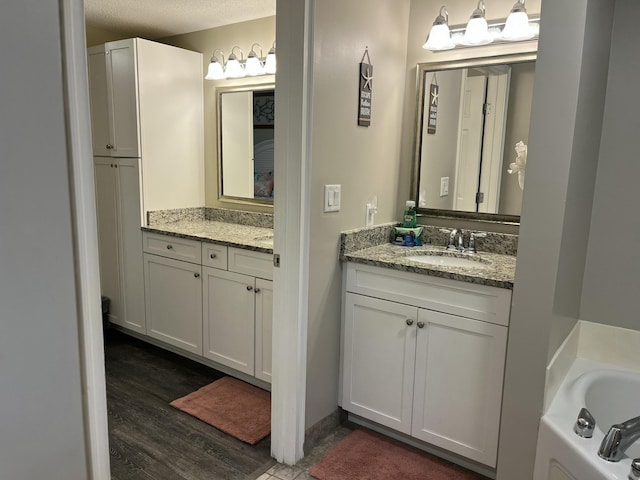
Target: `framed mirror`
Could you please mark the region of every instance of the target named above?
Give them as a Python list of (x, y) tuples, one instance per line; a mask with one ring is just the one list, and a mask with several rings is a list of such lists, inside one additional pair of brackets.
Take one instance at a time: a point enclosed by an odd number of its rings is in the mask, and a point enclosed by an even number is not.
[(244, 203), (273, 204), (274, 186), (274, 141), (275, 93), (274, 84), (261, 84), (222, 88), (217, 89), (218, 167), (218, 196), (221, 200)]
[(509, 174), (510, 164), (517, 161), (516, 143), (528, 144), (536, 53), (527, 53), (466, 60), (417, 64), (417, 83), (418, 87), (414, 163), (412, 175), (412, 189), (419, 213), (434, 216), (501, 222), (519, 223), (523, 189), (517, 173)]

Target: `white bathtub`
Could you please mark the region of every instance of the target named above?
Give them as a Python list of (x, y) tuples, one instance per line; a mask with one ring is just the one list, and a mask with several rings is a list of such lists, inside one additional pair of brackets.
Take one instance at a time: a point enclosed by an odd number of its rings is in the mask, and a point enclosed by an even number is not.
[[(640, 457), (640, 440), (627, 449), (627, 455), (619, 462), (614, 463), (605, 461), (598, 456), (597, 452), (605, 433), (612, 424), (619, 423), (640, 415), (640, 372), (578, 358), (573, 363), (541, 422), (539, 430), (534, 480), (628, 480), (631, 459)], [(596, 419), (596, 427), (592, 438), (587, 439), (577, 436), (572, 430), (581, 407), (586, 407)]]

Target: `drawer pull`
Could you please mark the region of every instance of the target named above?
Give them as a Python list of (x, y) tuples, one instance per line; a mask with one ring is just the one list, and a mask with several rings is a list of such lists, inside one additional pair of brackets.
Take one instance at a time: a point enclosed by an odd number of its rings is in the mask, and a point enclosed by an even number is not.
[(418, 321), (417, 323), (417, 327), (419, 328), (423, 328), (425, 325), (425, 323), (421, 321)]
[(107, 144), (106, 147), (108, 149), (112, 149), (115, 147), (111, 144)]
[(413, 325), (414, 321), (414, 320), (409, 318), (407, 319), (406, 320), (406, 324), (409, 326)]
[(251, 291), (253, 290), (253, 286), (247, 285), (246, 288), (247, 291)]
[(217, 255), (215, 253), (211, 253), (213, 254), (210, 254), (210, 258), (213, 259), (217, 258)]
[(167, 250), (172, 250), (173, 248), (174, 247), (170, 244), (169, 244), (166, 246)]
[(194, 277), (197, 278), (201, 277), (200, 276), (200, 274), (198, 273), (194, 273)]
[(259, 288), (255, 288), (255, 293), (260, 293), (261, 289)]

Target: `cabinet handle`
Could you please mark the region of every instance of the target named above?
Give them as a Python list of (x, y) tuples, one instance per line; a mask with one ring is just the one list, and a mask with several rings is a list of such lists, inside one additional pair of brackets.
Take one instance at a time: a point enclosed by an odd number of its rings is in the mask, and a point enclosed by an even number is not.
[(253, 286), (247, 285), (246, 287), (247, 291), (251, 291), (253, 290)]
[(259, 288), (255, 288), (255, 293), (260, 293), (261, 289)]
[(406, 324), (409, 326), (413, 325), (414, 321), (413, 319), (409, 318), (407, 319), (406, 320)]
[(111, 144), (107, 144), (106, 147), (108, 149), (112, 149), (115, 147)]
[(421, 321), (418, 321), (417, 323), (417, 327), (419, 328), (423, 328), (425, 325), (425, 323)]
[(194, 277), (197, 278), (201, 277), (200, 276), (200, 274), (198, 273), (194, 273)]
[(213, 259), (217, 258), (217, 255), (213, 253), (211, 255), (210, 253), (210, 258)]
[(174, 247), (170, 244), (169, 244), (166, 246), (167, 250), (172, 250), (173, 248)]
[(114, 164), (110, 164), (110, 168), (114, 168)]

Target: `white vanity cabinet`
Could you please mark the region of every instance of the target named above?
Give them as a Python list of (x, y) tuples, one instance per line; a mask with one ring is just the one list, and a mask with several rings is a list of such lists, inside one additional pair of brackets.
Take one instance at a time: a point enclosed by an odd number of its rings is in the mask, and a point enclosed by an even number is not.
[(507, 290), (365, 265), (348, 263), (343, 317), (342, 382), (342, 407), (349, 412), (491, 467), (495, 467), (497, 449), (507, 331), (511, 292)]
[(200, 257), (201, 247), (200, 242), (176, 237), (144, 234), (144, 262), (147, 335), (189, 352), (202, 355), (202, 287)]
[(139, 333), (146, 333), (145, 321), (144, 288), (142, 252), (142, 233), (140, 229), (140, 195), (138, 159), (114, 159), (97, 157), (94, 162), (100, 270), (102, 294), (110, 298), (109, 320), (112, 323)]

